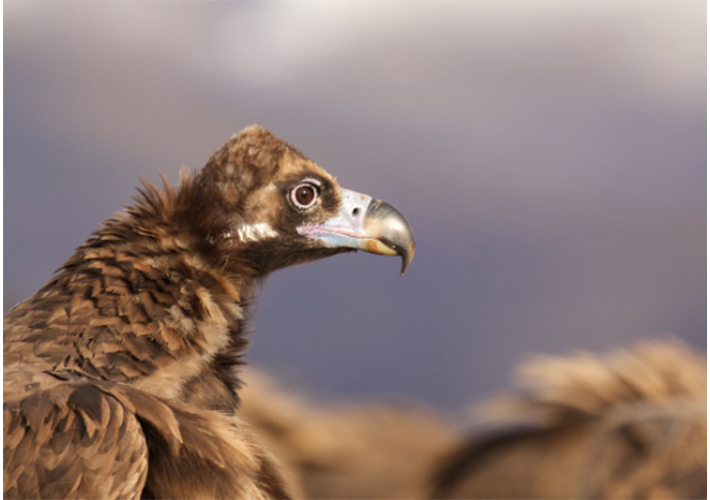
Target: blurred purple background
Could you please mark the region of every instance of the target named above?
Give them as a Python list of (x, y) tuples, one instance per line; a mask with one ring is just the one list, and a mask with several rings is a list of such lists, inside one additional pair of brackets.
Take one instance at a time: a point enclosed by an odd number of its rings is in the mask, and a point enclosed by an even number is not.
[(507, 387), (512, 366), (530, 352), (563, 353), (575, 348), (602, 350), (644, 336), (673, 334), (706, 349), (706, 1), (311, 2), (224, 2), (210, 3), (4, 2), (4, 309), (36, 291), (102, 220), (130, 202), (140, 175), (157, 182), (161, 170), (175, 183), (181, 163), (196, 169), (233, 133), (255, 122), (295, 145), (350, 188), (384, 199), (406, 214), (417, 236), (417, 255), (403, 278), (397, 260), (362, 254), (341, 256), (275, 273), (265, 285), (257, 306), (249, 360), (322, 397), (351, 398), (399, 395), (453, 410)]

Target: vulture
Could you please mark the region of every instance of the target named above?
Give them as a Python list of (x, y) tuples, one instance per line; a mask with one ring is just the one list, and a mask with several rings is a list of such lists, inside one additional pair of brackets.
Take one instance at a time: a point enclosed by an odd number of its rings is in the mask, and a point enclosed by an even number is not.
[(582, 352), (566, 357), (539, 357), (522, 364), (518, 370), (521, 392), (495, 398), (479, 407), (479, 429), (440, 463), (433, 476), (430, 498), (662, 498), (666, 499), (707, 498), (707, 360), (676, 339), (642, 341), (635, 346), (603, 355)]
[(4, 315), (4, 498), (290, 498), (292, 494), (273, 456), (256, 440), (238, 415), (240, 379), (239, 368), (247, 345), (246, 332), (250, 306), (259, 283), (277, 269), (355, 250), (402, 257), (402, 274), (413, 257), (415, 246), (412, 229), (402, 214), (385, 202), (342, 188), (334, 178), (292, 146), (258, 126), (250, 126), (221, 146), (197, 174), (182, 170), (179, 188), (173, 190), (163, 176), (164, 190), (144, 181), (134, 204), (107, 221), (67, 260), (44, 287)]
[(309, 397), (307, 392), (285, 385), (264, 370), (250, 365), (241, 372), (245, 386), (240, 393), (242, 401), (240, 412), (257, 437), (279, 460), (292, 484), (297, 485), (304, 499), (369, 499), (424, 498), (428, 473), (441, 456), (461, 440), (451, 417), (424, 404), (407, 398), (325, 401)]

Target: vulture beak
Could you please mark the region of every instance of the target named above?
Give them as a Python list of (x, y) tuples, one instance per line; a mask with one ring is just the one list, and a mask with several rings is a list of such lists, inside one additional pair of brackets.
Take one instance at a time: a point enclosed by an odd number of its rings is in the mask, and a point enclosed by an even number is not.
[(399, 255), (402, 259), (401, 275), (406, 270), (414, 255), (415, 243), (412, 229), (405, 217), (390, 204), (353, 191), (342, 189), (342, 199), (338, 214), (319, 224), (308, 224), (298, 228), (298, 232), (304, 236), (324, 242), (326, 247), (335, 248), (351, 248), (376, 254), (394, 256)]

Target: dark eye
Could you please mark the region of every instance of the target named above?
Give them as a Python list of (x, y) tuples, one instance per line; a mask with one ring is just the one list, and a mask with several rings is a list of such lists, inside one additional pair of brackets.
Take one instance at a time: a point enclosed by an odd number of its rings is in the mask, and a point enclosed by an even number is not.
[(294, 204), (298, 207), (304, 209), (311, 207), (317, 199), (318, 195), (318, 191), (316, 187), (309, 183), (303, 183), (295, 187), (291, 192), (291, 198)]

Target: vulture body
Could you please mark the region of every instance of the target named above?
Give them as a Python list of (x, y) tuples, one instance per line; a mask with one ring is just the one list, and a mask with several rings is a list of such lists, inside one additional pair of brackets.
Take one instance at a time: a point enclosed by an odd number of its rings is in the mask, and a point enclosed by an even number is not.
[(442, 461), (434, 477), (431, 498), (707, 498), (707, 361), (678, 341), (644, 341), (632, 349), (622, 350), (603, 356), (584, 353), (568, 357), (542, 357), (521, 365), (518, 374), (523, 390), (518, 394), (497, 398), (480, 407), (481, 429)]
[(4, 315), (4, 498), (286, 498), (292, 495), (274, 460), (245, 428), (238, 416), (239, 365), (246, 346), (245, 325), (256, 285), (274, 270), (352, 250), (402, 256), (402, 273), (414, 253), (413, 234), (405, 218), (390, 205), (340, 187), (334, 178), (290, 145), (257, 126), (249, 127), (224, 144), (197, 174), (182, 173), (180, 187), (174, 191), (166, 182), (164, 191), (147, 183), (133, 206), (109, 220), (77, 250), (44, 287)]

